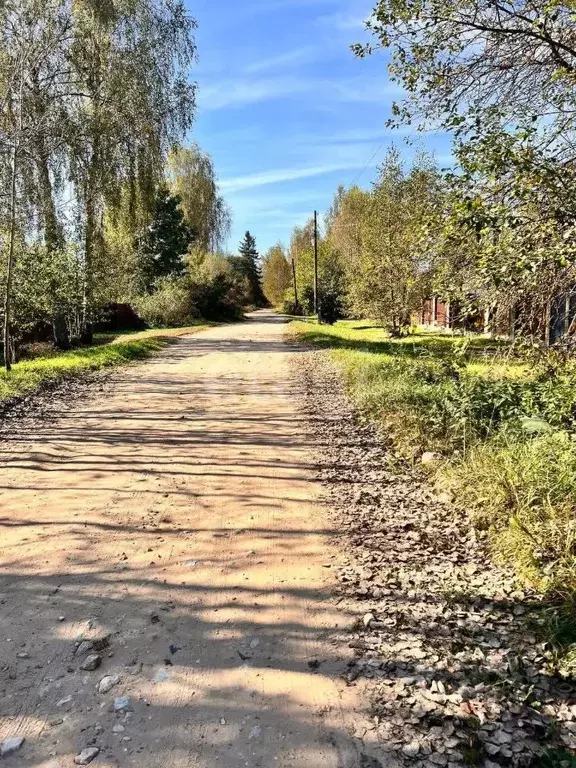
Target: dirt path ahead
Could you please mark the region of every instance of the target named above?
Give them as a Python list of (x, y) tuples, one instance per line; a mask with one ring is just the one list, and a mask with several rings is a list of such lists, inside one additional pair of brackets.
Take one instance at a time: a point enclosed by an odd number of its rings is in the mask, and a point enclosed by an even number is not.
[[(220, 768), (345, 768), (371, 764), (359, 756), (348, 733), (358, 706), (355, 689), (346, 687), (336, 676), (345, 664), (333, 635), (335, 627), (350, 621), (329, 602), (331, 532), (312, 477), (313, 452), (303, 443), (305, 432), (289, 370), (290, 356), (298, 353), (283, 341), (284, 325), (271, 314), (257, 313), (248, 323), (212, 329), (185, 339), (150, 362), (115, 374), (86, 399), (76, 401), (28, 435), (4, 444), (0, 480), (2, 493), (0, 553), (0, 738), (26, 737), (23, 747), (2, 764), (67, 768), (84, 748), (99, 749), (94, 765)], [(95, 671), (81, 670), (92, 653), (103, 658)], [(97, 690), (103, 677), (120, 678), (106, 694)], [(91, 650), (74, 652), (80, 639), (96, 642)]]

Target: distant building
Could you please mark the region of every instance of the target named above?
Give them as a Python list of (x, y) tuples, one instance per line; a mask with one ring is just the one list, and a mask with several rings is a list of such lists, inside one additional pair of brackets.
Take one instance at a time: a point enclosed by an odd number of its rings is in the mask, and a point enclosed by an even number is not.
[(434, 328), (447, 329), (451, 327), (450, 312), (450, 302), (446, 302), (435, 296), (424, 300), (420, 313), (417, 324), (427, 328)]

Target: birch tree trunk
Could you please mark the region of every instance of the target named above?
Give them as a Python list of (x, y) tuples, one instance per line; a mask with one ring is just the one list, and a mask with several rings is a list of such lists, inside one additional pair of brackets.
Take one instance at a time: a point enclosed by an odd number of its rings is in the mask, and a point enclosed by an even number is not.
[(12, 151), (11, 166), (10, 218), (8, 249), (4, 305), (4, 357), (5, 367), (7, 371), (11, 371), (12, 363), (11, 308), (12, 288), (14, 265), (14, 253), (16, 222), (16, 202), (17, 180), (18, 147), (15, 141)]

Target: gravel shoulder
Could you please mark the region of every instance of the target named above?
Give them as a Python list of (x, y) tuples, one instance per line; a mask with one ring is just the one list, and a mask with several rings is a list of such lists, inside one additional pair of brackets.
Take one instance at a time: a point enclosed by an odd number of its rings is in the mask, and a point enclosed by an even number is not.
[(347, 674), (351, 685), (367, 679), (373, 719), (366, 731), (356, 734), (376, 749), (383, 763), (390, 756), (409, 766), (548, 766), (576, 765), (576, 689), (573, 680), (556, 673), (554, 647), (540, 639), (545, 613), (537, 595), (519, 588), (510, 571), (496, 567), (489, 555), (485, 538), (473, 531), (465, 516), (442, 502), (417, 469), (400, 462), (371, 425), (360, 423), (342, 389), (342, 383), (326, 352), (315, 352), (297, 358), (300, 378), (305, 382), (307, 411), (318, 445), (318, 476), (324, 486), (324, 498), (339, 534), (336, 541), (343, 554), (337, 572), (341, 609), (360, 618), (352, 638), (344, 639), (356, 654)]

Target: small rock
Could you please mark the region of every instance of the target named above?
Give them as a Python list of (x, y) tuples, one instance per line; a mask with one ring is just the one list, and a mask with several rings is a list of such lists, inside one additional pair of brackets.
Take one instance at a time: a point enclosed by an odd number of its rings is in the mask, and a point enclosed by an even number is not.
[(131, 700), (128, 696), (121, 696), (115, 698), (114, 703), (114, 709), (116, 712), (127, 711), (132, 709), (132, 705)]
[(24, 651), (23, 652), (19, 652), (17, 655), (18, 658), (23, 659), (28, 659), (30, 658), (28, 653)]
[(64, 622), (66, 617), (62, 615), (58, 617), (58, 622)]
[(422, 464), (427, 465), (432, 464), (438, 462), (441, 458), (440, 454), (433, 452), (427, 451), (429, 452), (424, 452), (420, 460)]
[(152, 679), (152, 683), (157, 683), (164, 682), (170, 679), (170, 675), (168, 673), (165, 669), (159, 669), (156, 673)]
[(25, 739), (22, 737), (11, 737), (6, 739), (0, 743), (0, 756), (4, 757), (12, 754), (16, 752), (21, 748), (24, 743)]
[(409, 744), (407, 744), (402, 747), (402, 752), (405, 756), (409, 757), (413, 757), (417, 756), (420, 750), (420, 745), (416, 742), (412, 742)]
[(87, 671), (93, 671), (97, 669), (101, 665), (102, 661), (102, 656), (98, 654), (90, 654), (84, 661), (81, 665), (81, 669)]
[(261, 727), (257, 725), (252, 728), (248, 736), (249, 740), (255, 739), (260, 737), (262, 731)]
[(61, 707), (72, 702), (72, 696), (70, 695), (59, 700), (56, 704), (57, 707)]
[(432, 753), (428, 758), (429, 761), (435, 765), (446, 766), (448, 762), (448, 759), (446, 755), (439, 753)]
[(87, 765), (93, 761), (100, 751), (98, 747), (89, 747), (81, 751), (81, 753), (74, 758), (74, 763), (78, 765)]
[(55, 727), (62, 724), (64, 722), (63, 718), (59, 717), (55, 718), (53, 718), (48, 721), (48, 726), (51, 727)]
[(120, 677), (116, 675), (108, 675), (103, 677), (99, 684), (98, 689), (100, 694), (105, 694), (109, 692), (112, 688), (120, 682)]
[(375, 621), (375, 616), (371, 613), (367, 613), (362, 617), (362, 622), (365, 628), (369, 628), (371, 624)]
[(93, 649), (94, 645), (92, 641), (87, 641), (85, 640), (80, 643), (76, 649), (75, 654), (77, 656), (81, 656), (87, 653)]
[(122, 733), (125, 731), (125, 727), (123, 725), (119, 724), (115, 724), (112, 728), (112, 732), (115, 733)]

